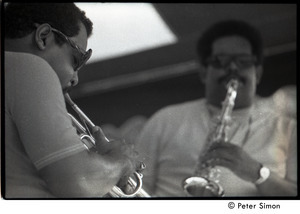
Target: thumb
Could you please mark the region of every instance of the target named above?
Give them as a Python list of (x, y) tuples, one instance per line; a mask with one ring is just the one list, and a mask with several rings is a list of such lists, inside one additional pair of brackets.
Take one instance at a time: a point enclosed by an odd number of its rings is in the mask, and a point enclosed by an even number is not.
[(102, 129), (98, 126), (94, 126), (92, 129), (92, 134), (96, 141), (96, 145), (97, 147), (106, 146), (104, 145), (110, 141), (106, 138), (106, 137)]

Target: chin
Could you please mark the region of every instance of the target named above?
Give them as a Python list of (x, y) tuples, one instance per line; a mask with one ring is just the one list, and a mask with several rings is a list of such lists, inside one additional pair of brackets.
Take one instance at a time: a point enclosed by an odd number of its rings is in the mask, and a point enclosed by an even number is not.
[(251, 106), (252, 104), (252, 100), (246, 99), (244, 98), (242, 101), (238, 96), (235, 103), (235, 105), (234, 109), (238, 109), (247, 108)]

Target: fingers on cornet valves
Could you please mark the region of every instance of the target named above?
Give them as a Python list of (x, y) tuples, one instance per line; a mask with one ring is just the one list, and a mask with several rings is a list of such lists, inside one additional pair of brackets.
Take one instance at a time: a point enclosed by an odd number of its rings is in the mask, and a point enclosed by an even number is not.
[(96, 142), (97, 144), (102, 143), (108, 143), (109, 141), (105, 135), (102, 129), (98, 126), (94, 126), (92, 129), (93, 134), (96, 140)]
[(136, 172), (140, 173), (146, 168), (146, 164), (145, 163), (140, 161), (136, 170)]

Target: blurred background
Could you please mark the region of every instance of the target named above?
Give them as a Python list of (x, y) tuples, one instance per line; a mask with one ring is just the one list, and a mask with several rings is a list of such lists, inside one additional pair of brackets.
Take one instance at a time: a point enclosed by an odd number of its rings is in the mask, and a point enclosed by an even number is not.
[(77, 3), (77, 6), (84, 10), (94, 23), (94, 33), (89, 41), (88, 46), (93, 49), (93, 56), (86, 66), (79, 73), (79, 83), (70, 94), (79, 107), (98, 125), (104, 126), (108, 130), (122, 131), (122, 133), (138, 132), (145, 121), (156, 111), (164, 106), (203, 97), (204, 93), (204, 88), (198, 77), (198, 65), (195, 47), (197, 39), (206, 28), (215, 22), (229, 18), (245, 20), (257, 27), (262, 33), (265, 46), (265, 58), (263, 79), (258, 89), (258, 94), (264, 97), (271, 96), (274, 92), (283, 87), (296, 86), (296, 72), (297, 4), (206, 4), (162, 3), (155, 4), (143, 3)]

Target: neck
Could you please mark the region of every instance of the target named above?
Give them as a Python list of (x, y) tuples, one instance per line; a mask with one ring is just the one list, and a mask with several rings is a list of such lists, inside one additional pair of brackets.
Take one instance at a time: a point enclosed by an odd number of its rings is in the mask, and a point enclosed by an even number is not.
[(32, 53), (34, 52), (32, 47), (31, 45), (31, 41), (30, 43), (29, 38), (23, 37), (24, 38), (16, 39), (5, 39), (5, 51), (17, 52), (21, 52)]

